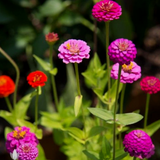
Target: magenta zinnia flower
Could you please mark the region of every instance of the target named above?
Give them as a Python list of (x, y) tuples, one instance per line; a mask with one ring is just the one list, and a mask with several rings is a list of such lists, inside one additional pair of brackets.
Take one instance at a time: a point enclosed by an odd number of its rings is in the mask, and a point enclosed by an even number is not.
[(157, 78), (153, 76), (148, 76), (144, 78), (143, 78), (140, 83), (141, 87), (141, 89), (145, 92), (150, 94), (154, 94), (160, 91), (160, 80)]
[(58, 55), (59, 58), (64, 60), (62, 61), (67, 64), (70, 63), (78, 63), (82, 62), (83, 57), (84, 58), (88, 58), (87, 59), (90, 57), (89, 52), (90, 52), (90, 48), (85, 41), (81, 40), (69, 39), (71, 40), (68, 40), (62, 44), (60, 46), (58, 50), (60, 53)]
[[(122, 65), (121, 75), (120, 78), (120, 82), (123, 83), (132, 83), (137, 80), (141, 77), (141, 67), (139, 66), (134, 62), (130, 62), (130, 64), (129, 65), (123, 64), (125, 65)], [(112, 66), (111, 74), (111, 78), (116, 79), (118, 79), (118, 76), (119, 64), (117, 63)]]
[(29, 128), (25, 127), (16, 127), (13, 129), (15, 130), (7, 134), (6, 148), (9, 153), (12, 153), (14, 149), (16, 149), (22, 144), (27, 143), (31, 143), (36, 146), (38, 145), (38, 140), (35, 135), (34, 133), (31, 133)]
[(92, 12), (93, 17), (99, 21), (104, 21), (104, 22), (116, 19), (120, 19), (119, 18), (122, 13), (122, 9), (121, 6), (117, 3), (111, 0), (101, 0), (101, 1), (96, 3), (93, 7)]
[(17, 149), (18, 155), (19, 153), (18, 160), (35, 160), (36, 158), (37, 156), (38, 158), (38, 150), (36, 146), (30, 143), (23, 143), (25, 144), (21, 144)]
[(110, 44), (108, 48), (108, 53), (110, 60), (111, 60), (115, 63), (119, 63), (121, 65), (125, 64), (129, 64), (131, 60), (132, 62), (136, 56), (137, 52), (136, 48), (132, 41), (131, 41), (127, 39), (119, 38), (121, 39), (117, 39)]
[(125, 152), (128, 152), (130, 155), (131, 156), (137, 157), (141, 159), (146, 158), (150, 158), (154, 153), (155, 148), (149, 135), (143, 131), (141, 130), (134, 130), (129, 133), (125, 135), (123, 142)]

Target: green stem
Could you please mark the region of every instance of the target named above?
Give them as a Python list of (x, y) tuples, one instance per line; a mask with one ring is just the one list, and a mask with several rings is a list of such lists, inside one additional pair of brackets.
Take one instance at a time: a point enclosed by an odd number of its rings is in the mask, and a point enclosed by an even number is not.
[(35, 103), (35, 125), (37, 129), (38, 123), (38, 107), (39, 93), (39, 87), (37, 87), (36, 90), (37, 93)]
[(149, 108), (150, 94), (148, 92), (147, 95), (146, 104), (145, 111), (144, 124), (144, 129), (146, 129), (147, 125), (148, 114)]
[[(52, 85), (53, 89), (52, 87), (53, 90), (53, 94), (55, 102), (56, 109), (58, 106), (58, 99), (56, 86), (55, 79), (54, 75), (51, 74), (51, 81)], [(50, 45), (50, 59), (51, 71), (53, 68), (53, 64), (52, 57), (53, 49), (53, 45)]]
[(75, 69), (76, 78), (77, 84), (77, 88), (78, 94), (80, 97), (81, 93), (80, 88), (79, 78), (78, 65), (77, 63), (74, 63)]
[(20, 76), (20, 72), (18, 66), (17, 65), (11, 57), (1, 48), (0, 47), (0, 51), (2, 54), (3, 55), (7, 58), (14, 67), (16, 71), (16, 77), (15, 86), (15, 90), (13, 94), (13, 105), (15, 108), (16, 103), (17, 89)]
[(8, 97), (5, 97), (5, 100), (7, 104), (9, 110), (12, 114), (13, 108), (12, 110), (12, 106), (10, 102)]
[(115, 105), (114, 112), (114, 117), (113, 121), (114, 119), (113, 132), (113, 160), (115, 160), (115, 154), (116, 140), (116, 115), (118, 100), (118, 96), (119, 88), (120, 80), (121, 70), (122, 66), (120, 65), (119, 64), (118, 78), (117, 86), (116, 93)]
[(136, 157), (133, 157), (133, 160), (136, 160)]

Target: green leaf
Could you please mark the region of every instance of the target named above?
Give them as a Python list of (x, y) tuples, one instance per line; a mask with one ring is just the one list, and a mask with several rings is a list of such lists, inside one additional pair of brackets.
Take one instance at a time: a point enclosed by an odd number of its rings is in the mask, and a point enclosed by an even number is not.
[(82, 98), (83, 96), (81, 94), (80, 96), (76, 96), (75, 99), (74, 106), (75, 116), (77, 116), (81, 107), (82, 103)]
[(39, 143), (37, 147), (38, 147), (38, 158), (37, 156), (36, 160), (46, 160), (45, 154), (43, 149), (41, 145)]
[(97, 84), (97, 79), (94, 78), (94, 74), (90, 71), (86, 71), (81, 74), (89, 81), (87, 82), (91, 84), (90, 85), (96, 86)]
[(146, 131), (149, 136), (152, 136), (160, 127), (160, 120), (159, 120), (155, 122), (154, 122), (146, 127), (145, 131)]
[(64, 135), (64, 131), (58, 129), (54, 129), (53, 132), (54, 142), (59, 145), (62, 145), (65, 137)]
[(44, 70), (49, 71), (50, 71), (51, 65), (50, 67), (50, 63), (47, 62), (35, 55), (33, 55), (33, 56)]
[(116, 114), (116, 118), (118, 122), (119, 123), (124, 125), (128, 125), (133, 124), (141, 120), (143, 117), (142, 115), (135, 113), (126, 113), (122, 114)]
[(7, 138), (7, 134), (13, 131), (13, 129), (9, 127), (5, 127), (4, 133), (5, 137), (6, 140)]
[(92, 160), (100, 160), (98, 154), (95, 152), (84, 150), (83, 152), (86, 156)]
[(57, 74), (58, 70), (57, 68), (53, 68), (53, 69), (49, 71), (49, 73), (55, 76)]
[(120, 150), (116, 150), (115, 159), (116, 160), (121, 160), (129, 154), (126, 152), (124, 152), (124, 149), (118, 149)]

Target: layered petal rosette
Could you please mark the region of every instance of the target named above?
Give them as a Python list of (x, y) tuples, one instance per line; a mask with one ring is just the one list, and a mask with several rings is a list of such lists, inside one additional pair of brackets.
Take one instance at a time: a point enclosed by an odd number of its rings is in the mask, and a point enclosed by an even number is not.
[[(138, 80), (141, 76), (141, 67), (139, 66), (134, 62), (130, 62), (130, 64), (129, 65), (123, 64), (125, 65), (122, 65), (121, 75), (120, 78), (120, 82), (123, 83), (133, 83), (133, 82)], [(119, 64), (117, 63), (112, 66), (111, 74), (111, 78), (115, 79), (119, 79), (118, 78)]]
[(58, 39), (58, 34), (53, 32), (51, 33), (49, 33), (45, 35), (45, 38), (49, 45), (53, 45), (59, 38)]
[(135, 46), (135, 44), (133, 44), (133, 42), (127, 39), (119, 38), (121, 39), (117, 39), (110, 44), (108, 48), (108, 53), (110, 60), (111, 60), (115, 63), (119, 63), (121, 65), (125, 64), (129, 64), (131, 60), (132, 62), (136, 56), (137, 52), (137, 50)]
[(133, 158), (133, 156), (136, 157), (141, 158), (139, 159), (150, 158), (154, 153), (155, 147), (149, 135), (143, 131), (141, 130), (134, 130), (129, 133), (125, 135), (123, 142), (125, 152), (128, 152)]
[(60, 46), (58, 50), (60, 53), (58, 55), (59, 58), (64, 60), (62, 61), (67, 64), (70, 63), (81, 63), (84, 58), (88, 59), (90, 57), (89, 52), (90, 52), (90, 48), (85, 41), (81, 40), (69, 39), (71, 40), (68, 40), (62, 44)]
[(150, 94), (154, 94), (160, 91), (160, 80), (157, 78), (153, 76), (148, 76), (146, 77), (145, 77), (141, 80), (140, 85), (141, 85), (141, 89), (145, 92)]
[(120, 15), (122, 14), (122, 10), (121, 6), (117, 3), (111, 0), (102, 0), (98, 2), (93, 6), (92, 13), (93, 17), (99, 21), (103, 21), (105, 22), (110, 21), (115, 19), (119, 19)]

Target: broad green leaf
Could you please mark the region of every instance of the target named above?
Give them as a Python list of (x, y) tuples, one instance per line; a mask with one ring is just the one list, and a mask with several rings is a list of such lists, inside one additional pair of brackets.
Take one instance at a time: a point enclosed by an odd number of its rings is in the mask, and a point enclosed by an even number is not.
[(105, 109), (97, 108), (88, 108), (88, 109), (90, 112), (91, 113), (95, 116), (101, 119), (106, 121), (114, 119), (113, 118), (113, 113), (112, 112)]
[(93, 59), (93, 66), (95, 70), (97, 70), (101, 67), (101, 63), (99, 58), (97, 54), (98, 53), (95, 53)]
[(86, 71), (81, 74), (89, 81), (87, 82), (91, 84), (89, 85), (96, 86), (97, 84), (97, 78), (96, 80), (92, 72), (90, 71)]
[(4, 133), (5, 137), (6, 140), (7, 138), (7, 134), (13, 131), (13, 129), (9, 127), (5, 127)]
[(84, 150), (83, 152), (89, 159), (94, 160), (100, 160), (99, 157), (98, 153), (97, 152), (87, 151), (89, 150)]
[(47, 62), (35, 55), (33, 55), (33, 56), (44, 70), (49, 71), (50, 71), (51, 68), (50, 63)]
[(80, 96), (76, 96), (75, 99), (74, 106), (75, 116), (77, 116), (81, 107), (82, 103), (82, 98), (83, 96), (81, 94)]
[(117, 122), (123, 125), (128, 125), (133, 124), (141, 120), (143, 117), (142, 115), (135, 113), (125, 113), (123, 114), (116, 114), (116, 118)]
[(39, 143), (37, 147), (38, 147), (38, 158), (37, 156), (36, 160), (46, 160), (45, 153), (41, 145)]
[(149, 136), (152, 136), (160, 127), (160, 120), (159, 120), (155, 122), (154, 122), (146, 127), (145, 131), (146, 131)]
[(42, 116), (50, 119), (56, 121), (60, 120), (60, 117), (58, 113), (54, 112), (55, 113), (44, 112), (40, 112), (40, 113)]
[(53, 69), (49, 71), (49, 73), (55, 76), (57, 74), (58, 70), (57, 68), (53, 68)]
[(115, 159), (116, 160), (121, 160), (129, 154), (126, 152), (124, 152), (124, 149), (118, 149), (120, 150), (116, 150)]
[(65, 137), (64, 132), (64, 131), (58, 129), (54, 129), (53, 132), (54, 142), (59, 145), (62, 145)]

